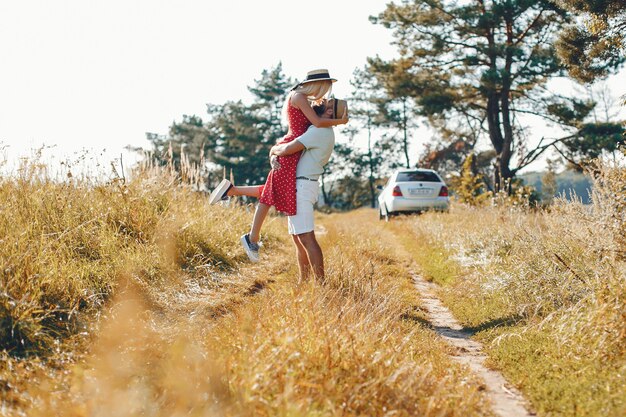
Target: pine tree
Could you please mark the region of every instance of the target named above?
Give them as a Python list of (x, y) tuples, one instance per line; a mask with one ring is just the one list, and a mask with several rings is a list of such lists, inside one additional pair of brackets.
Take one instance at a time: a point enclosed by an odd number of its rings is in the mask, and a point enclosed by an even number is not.
[(560, 6), (582, 17), (577, 24), (569, 25), (563, 29), (556, 46), (560, 58), (564, 61), (571, 76), (580, 82), (589, 83), (599, 78), (605, 77), (612, 69), (618, 68), (620, 64), (624, 62), (626, 47), (625, 41), (626, 27), (626, 5), (624, 0), (557, 0)]
[(232, 100), (222, 104), (207, 104), (207, 120), (195, 115), (190, 116), (184, 115), (182, 121), (173, 123), (167, 137), (150, 134), (148, 138), (152, 144), (154, 158), (161, 164), (167, 163), (169, 149), (176, 169), (180, 169), (181, 152), (184, 148), (185, 156), (191, 165), (204, 163), (216, 173), (214, 183), (218, 178), (225, 167), (227, 172), (232, 172), (237, 182), (241, 184), (254, 184), (264, 182), (270, 169), (268, 157), (269, 150), (282, 135), (286, 134), (287, 128), (282, 120), (281, 111), (287, 93), (293, 81), (282, 72), (282, 63), (275, 67), (262, 72), (261, 76), (249, 89), (253, 96), (253, 104), (247, 104), (240, 100)]
[(460, 175), (454, 182), (454, 192), (459, 201), (474, 206), (479, 206), (485, 203), (491, 195), (487, 190), (481, 174), (477, 174), (475, 168), (475, 157), (473, 153), (470, 153), (463, 163)]
[[(528, 149), (527, 128), (519, 123), (521, 114), (531, 114), (559, 123), (560, 119), (553, 114), (567, 108), (577, 108), (576, 118), (582, 119), (592, 110), (591, 105), (574, 97), (566, 98), (546, 90), (546, 83), (553, 77), (561, 76), (565, 68), (558, 59), (554, 46), (557, 36), (570, 19), (568, 13), (550, 0), (472, 0), (461, 2), (450, 0), (407, 0), (399, 4), (389, 3), (384, 11), (371, 20), (392, 30), (400, 57), (389, 61), (373, 58), (369, 60), (372, 70), (386, 81), (390, 92), (394, 86), (401, 86), (401, 91), (411, 97), (421, 114), (428, 117), (431, 125), (452, 142), (461, 139), (469, 143), (478, 139), (472, 136), (473, 131), (490, 141), (495, 154), (493, 183), (496, 191), (505, 184), (513, 184), (511, 180), (519, 170), (530, 163), (545, 149)], [(605, 67), (608, 72), (615, 68), (609, 61)], [(518, 156), (518, 164), (513, 166), (514, 155)], [(473, 146), (467, 146), (468, 153)]]

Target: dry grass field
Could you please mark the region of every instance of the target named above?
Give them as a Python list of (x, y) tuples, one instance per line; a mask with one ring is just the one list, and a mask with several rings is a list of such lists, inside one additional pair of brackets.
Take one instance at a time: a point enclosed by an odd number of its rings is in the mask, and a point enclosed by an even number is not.
[(208, 206), (204, 195), (194, 192), (166, 171), (150, 170), (134, 173), (132, 181), (114, 180), (100, 185), (85, 179), (52, 181), (41, 166), (26, 166), (20, 177), (0, 179), (0, 286), (0, 343), (0, 415), (73, 416), (492, 416), (482, 381), (449, 357), (452, 351), (429, 326), (409, 272), (416, 270), (440, 285), (440, 296), (459, 320), (487, 345), (491, 366), (500, 369), (528, 397), (539, 415), (621, 415), (625, 408), (626, 286), (624, 280), (624, 170), (606, 168), (592, 207), (561, 202), (546, 212), (505, 206), (476, 209), (455, 206), (450, 214), (400, 218), (383, 224), (372, 210), (318, 216), (319, 238), (326, 257), (327, 282), (299, 282), (292, 249), (283, 217), (271, 217), (264, 228), (262, 263), (249, 264), (237, 239), (249, 226), (251, 208), (242, 205)]
[(456, 205), (449, 215), (433, 214), (399, 220), (389, 225), (401, 239), (404, 246), (411, 251), (423, 274), (440, 285), (440, 296), (464, 326), (476, 332), (475, 337), (486, 344), (492, 366), (503, 371), (506, 377), (522, 390), (540, 415), (569, 416), (626, 416), (626, 170), (617, 167), (604, 167), (596, 180), (591, 207), (560, 200), (544, 211), (511, 206), (473, 208)]
[(238, 238), (248, 227), (251, 216), (248, 206), (207, 206), (206, 197), (182, 185), (166, 172), (139, 172), (129, 183), (119, 180), (97, 185), (81, 178), (60, 183), (49, 179), (44, 171), (35, 167), (18, 179), (3, 179), (0, 188), (2, 240), (2, 355), (0, 363), (0, 411), (3, 415), (132, 416), (278, 415), (291, 416), (337, 415), (458, 416), (491, 414), (480, 381), (447, 356), (449, 348), (436, 337), (424, 320), (407, 268), (411, 257), (393, 245), (393, 235), (371, 226), (371, 211), (321, 217), (318, 222), (326, 228), (320, 238), (326, 254), (327, 282), (299, 282), (284, 218), (274, 217), (265, 225), (263, 263), (251, 266), (239, 246)]

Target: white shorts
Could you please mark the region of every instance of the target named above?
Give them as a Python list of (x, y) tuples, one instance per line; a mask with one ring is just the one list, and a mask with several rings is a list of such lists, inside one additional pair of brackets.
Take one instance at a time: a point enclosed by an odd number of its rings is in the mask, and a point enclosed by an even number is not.
[(296, 215), (292, 216), (288, 216), (288, 230), (290, 235), (297, 235), (313, 231), (314, 229), (314, 204), (317, 202), (319, 193), (319, 184), (315, 181), (296, 179)]

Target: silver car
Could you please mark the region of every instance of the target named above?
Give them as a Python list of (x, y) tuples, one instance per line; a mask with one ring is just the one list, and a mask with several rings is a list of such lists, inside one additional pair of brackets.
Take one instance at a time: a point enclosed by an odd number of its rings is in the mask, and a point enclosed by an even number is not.
[(427, 169), (403, 169), (394, 172), (381, 192), (378, 198), (380, 219), (389, 220), (390, 216), (400, 213), (418, 213), (429, 210), (448, 211), (449, 207), (449, 196), (447, 187), (437, 172)]

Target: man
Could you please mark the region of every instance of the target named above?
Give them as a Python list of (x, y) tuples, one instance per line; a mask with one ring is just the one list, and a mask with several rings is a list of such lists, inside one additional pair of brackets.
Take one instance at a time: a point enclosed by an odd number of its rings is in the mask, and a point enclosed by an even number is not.
[[(292, 237), (296, 250), (301, 281), (310, 278), (311, 271), (320, 282), (325, 279), (323, 254), (314, 234), (314, 204), (318, 201), (319, 189), (318, 180), (330, 158), (335, 142), (333, 127), (321, 128), (311, 126), (304, 134), (288, 144), (276, 145), (270, 150), (270, 156), (283, 156), (303, 151), (298, 163), (296, 173), (296, 201), (297, 211), (295, 216), (288, 216), (288, 230)], [(332, 118), (335, 116), (336, 100), (330, 100), (327, 104), (322, 117)]]

